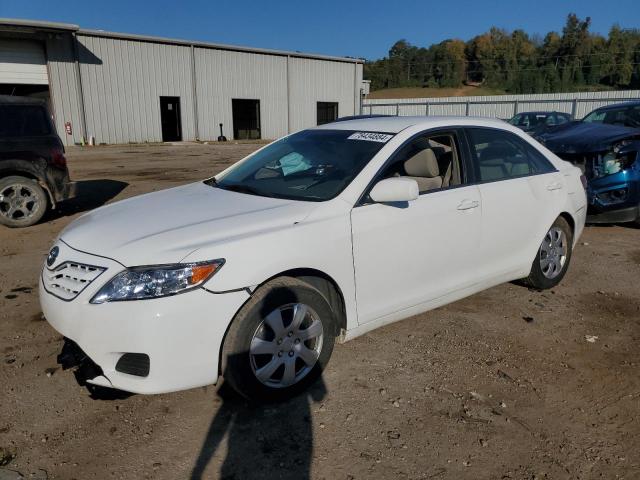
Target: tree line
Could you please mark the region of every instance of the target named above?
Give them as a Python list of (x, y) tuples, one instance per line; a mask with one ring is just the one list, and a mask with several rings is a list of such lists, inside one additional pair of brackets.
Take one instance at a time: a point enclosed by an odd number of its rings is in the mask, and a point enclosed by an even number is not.
[(398, 87), (459, 87), (463, 85), (480, 85), (513, 93), (547, 93), (597, 89), (623, 89), (640, 88), (640, 29), (623, 29), (616, 25), (611, 28), (607, 37), (590, 32), (591, 18), (581, 19), (570, 13), (561, 34), (551, 31), (543, 37), (529, 35), (521, 29), (511, 32), (494, 27), (466, 42), (458, 39), (448, 39), (428, 47), (417, 47), (404, 40), (397, 41), (391, 48), (388, 57), (364, 63), (364, 78), (371, 80), (373, 90)]

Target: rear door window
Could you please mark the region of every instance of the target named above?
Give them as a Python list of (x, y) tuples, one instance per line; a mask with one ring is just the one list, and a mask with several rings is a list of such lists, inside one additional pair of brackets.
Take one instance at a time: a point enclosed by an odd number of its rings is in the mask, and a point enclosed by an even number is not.
[(50, 123), (46, 109), (37, 105), (0, 105), (0, 137), (18, 137), (41, 136), (51, 134), (51, 128)]
[(626, 109), (618, 109), (614, 110), (610, 110), (605, 113), (604, 123), (606, 124), (621, 125), (625, 126), (626, 114)]
[(489, 128), (470, 128), (466, 129), (469, 138), (471, 152), (474, 157), (474, 163), (476, 176), (479, 182), (491, 182), (555, 171), (553, 165), (539, 152), (527, 142), (510, 132)]

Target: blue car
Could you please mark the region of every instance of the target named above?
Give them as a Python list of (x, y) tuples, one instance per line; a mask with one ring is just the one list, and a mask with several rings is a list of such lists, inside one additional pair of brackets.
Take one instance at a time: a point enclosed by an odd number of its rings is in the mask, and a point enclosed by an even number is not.
[(640, 224), (640, 160), (638, 159), (640, 150), (640, 102), (631, 102), (594, 110), (581, 121), (572, 122), (534, 136), (549, 149), (563, 159), (569, 161), (582, 169), (587, 180), (588, 208), (588, 223), (612, 223), (635, 222)]

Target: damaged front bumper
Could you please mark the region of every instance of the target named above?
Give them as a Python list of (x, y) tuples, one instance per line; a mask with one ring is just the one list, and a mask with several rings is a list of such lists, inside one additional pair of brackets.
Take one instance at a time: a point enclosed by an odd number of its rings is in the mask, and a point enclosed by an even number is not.
[(88, 384), (99, 384), (104, 382), (94, 380), (101, 376), (106, 380), (102, 368), (90, 359), (88, 355), (73, 341), (65, 337), (62, 349), (60, 353), (57, 357), (57, 363), (61, 366), (63, 370), (76, 369), (74, 373), (76, 379), (81, 386), (85, 386)]
[(628, 169), (617, 173), (588, 181), (587, 197), (588, 201), (588, 214), (587, 223), (619, 223), (636, 221), (640, 219), (640, 172), (634, 172), (634, 169)]
[(563, 155), (564, 158), (582, 169), (587, 179), (587, 190), (588, 210), (587, 223), (618, 223), (631, 222), (640, 220), (640, 162), (638, 158), (640, 154), (640, 142), (632, 142), (621, 147), (617, 145), (613, 147), (608, 151), (596, 153), (573, 155)]

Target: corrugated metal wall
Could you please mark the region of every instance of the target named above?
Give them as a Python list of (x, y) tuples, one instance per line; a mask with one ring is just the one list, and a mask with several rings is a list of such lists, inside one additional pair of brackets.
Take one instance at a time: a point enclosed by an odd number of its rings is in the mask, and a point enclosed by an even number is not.
[(219, 123), (224, 123), (224, 134), (229, 138), (233, 137), (232, 99), (260, 99), (261, 130), (262, 138), (276, 138), (287, 133), (287, 57), (208, 49), (195, 48), (199, 132), (201, 140), (215, 140), (219, 134)]
[[(215, 140), (219, 134), (219, 123), (224, 123), (224, 134), (231, 139), (233, 135), (232, 98), (260, 100), (261, 130), (262, 138), (275, 139), (290, 132), (317, 125), (316, 101), (338, 102), (340, 117), (359, 113), (359, 93), (362, 77), (362, 64), (273, 54), (235, 51), (198, 45), (193, 46), (114, 37), (85, 32), (76, 34), (86, 121), (86, 136), (95, 136), (97, 143), (116, 143), (162, 141), (159, 96), (180, 96), (182, 140)], [(66, 144), (79, 143), (82, 135), (82, 114), (72, 35), (62, 35), (47, 41), (48, 62), (57, 130)], [(67, 120), (73, 122), (73, 137), (64, 135), (64, 124)], [(191, 52), (195, 61), (195, 88), (198, 102), (194, 102), (194, 71)]]
[(338, 102), (338, 116), (354, 115), (359, 109), (357, 98), (360, 86), (358, 79), (358, 68), (354, 63), (330, 62), (313, 59), (290, 57), (289, 62), (290, 106), (290, 120), (291, 130), (295, 131), (316, 125), (317, 119), (317, 102)]
[(193, 110), (191, 54), (189, 47), (90, 36), (78, 35), (80, 46), (79, 55), (87, 123), (87, 134), (96, 136), (96, 143), (117, 143), (162, 141), (159, 96), (180, 96), (181, 123), (183, 140), (195, 140), (195, 130)]
[(511, 117), (517, 112), (536, 110), (552, 110), (575, 114), (575, 118), (581, 118), (588, 113), (598, 107), (631, 99), (640, 99), (640, 90), (593, 92), (523, 95), (479, 96), (399, 99), (371, 99), (363, 101), (363, 113), (384, 114), (409, 116), (414, 115), (464, 115), (501, 118), (506, 119)]
[[(66, 146), (81, 142), (82, 132), (82, 120), (80, 100), (73, 49), (73, 39), (70, 34), (49, 37), (46, 42), (46, 49), (51, 100), (56, 129)], [(67, 135), (64, 128), (65, 122), (71, 122), (72, 128), (72, 136)]]

